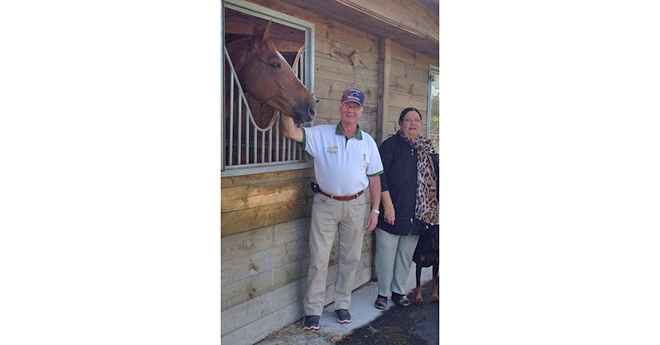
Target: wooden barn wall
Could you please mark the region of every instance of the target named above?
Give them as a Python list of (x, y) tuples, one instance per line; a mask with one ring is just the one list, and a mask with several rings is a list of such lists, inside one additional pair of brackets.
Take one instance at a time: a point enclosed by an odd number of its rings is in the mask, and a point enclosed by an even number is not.
[[(251, 344), (303, 317), (302, 300), (307, 286), (308, 236), (313, 194), (308, 186), (314, 178), (313, 169), (304, 169), (242, 176), (222, 177), (221, 182), (221, 279), (222, 341), (231, 344)], [(378, 38), (321, 17), (280, 1), (253, 0), (253, 3), (315, 23), (315, 95), (319, 100), (315, 124), (334, 124), (339, 122), (339, 100), (344, 89), (355, 86), (365, 93), (365, 107), (360, 122), (361, 128), (376, 138), (377, 123), (378, 65)], [(361, 260), (355, 280), (354, 289), (368, 282), (372, 275), (372, 259), (373, 235), (365, 235)], [(327, 283), (326, 304), (333, 302), (333, 290), (337, 269), (337, 250), (336, 243), (331, 255)]]
[(427, 124), (428, 84), (429, 69), (431, 65), (438, 66), (439, 61), (437, 56), (431, 57), (414, 51), (400, 45), (392, 41), (390, 52), (390, 68), (388, 102), (389, 106), (388, 111), (389, 117), (387, 120), (386, 133), (383, 137), (384, 139), (398, 130), (398, 118), (403, 109), (410, 107), (414, 107), (420, 110), (423, 120), (422, 129), (422, 133), (426, 133)]

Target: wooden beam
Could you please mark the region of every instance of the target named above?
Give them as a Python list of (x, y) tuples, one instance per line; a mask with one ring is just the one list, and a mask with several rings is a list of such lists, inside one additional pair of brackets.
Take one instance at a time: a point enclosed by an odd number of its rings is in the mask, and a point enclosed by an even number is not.
[(273, 247), (289, 242), (295, 241), (302, 238), (307, 238), (309, 231), (310, 219), (304, 218), (295, 221), (283, 223), (240, 233), (236, 235), (222, 238), (221, 245), (221, 259), (223, 262), (243, 256), (250, 256)]
[(293, 53), (298, 52), (298, 51), (304, 44), (304, 42), (299, 42), (287, 40), (277, 39), (272, 39), (272, 40), (275, 45), (277, 50), (282, 53)]
[(271, 205), (251, 208), (230, 212), (221, 213), (221, 237), (227, 236), (271, 225), (310, 217), (313, 200), (313, 198), (309, 198)]
[[(256, 297), (260, 296), (306, 277), (308, 272), (309, 259), (306, 257), (278, 267), (271, 268), (270, 270), (227, 285), (223, 285), (221, 291), (221, 309), (225, 310), (246, 302)], [(304, 243), (299, 244), (304, 246)]]
[(391, 40), (388, 38), (381, 38), (379, 45), (379, 74), (378, 97), (379, 101), (378, 106), (378, 113), (377, 117), (378, 125), (377, 136), (376, 140), (378, 144), (382, 143), (386, 137), (389, 109), (390, 80), (391, 62)]
[(270, 183), (258, 184), (222, 189), (221, 206), (222, 213), (230, 212), (250, 208), (270, 205), (313, 197), (314, 195), (310, 187), (310, 182), (314, 178), (307, 178), (295, 181), (281, 181)]
[(298, 260), (308, 257), (309, 253), (308, 239), (306, 237), (295, 241), (272, 247), (249, 256), (245, 256), (222, 261), (221, 284), (223, 286), (237, 282), (251, 277), (258, 274), (265, 273), (277, 267), (283, 266)]
[[(336, 2), (376, 19), (402, 31), (407, 31), (417, 36), (424, 37), (437, 40), (439, 35), (438, 32), (439, 24), (437, 19), (426, 17), (422, 17), (417, 13), (406, 6), (390, 0), (335, 0)], [(415, 5), (411, 3), (407, 6)]]
[(290, 170), (273, 172), (258, 174), (243, 175), (224, 177), (221, 180), (221, 189), (241, 186), (247, 186), (257, 184), (261, 184), (285, 181), (293, 181), (310, 177), (314, 177), (314, 173), (313, 169), (302, 169), (298, 170)]
[(439, 4), (438, 0), (391, 0), (405, 7), (414, 12), (419, 16), (423, 18), (427, 18), (436, 22), (437, 22), (439, 17)]
[[(268, 21), (267, 20), (229, 9), (225, 9), (225, 17), (224, 30), (225, 34), (232, 34), (248, 36), (252, 35), (255, 27), (264, 27)], [(305, 33), (304, 31), (289, 27), (278, 23), (272, 22), (269, 37), (274, 40), (276, 39), (290, 41), (300, 42), (301, 46), (305, 41)]]
[[(264, 317), (264, 310), (275, 311), (288, 305), (299, 302), (306, 289), (307, 282), (306, 278), (296, 281), (265, 294), (256, 297), (246, 302), (230, 308), (222, 310), (222, 336), (247, 325)], [(287, 317), (286, 314), (273, 313), (281, 317)], [(297, 309), (302, 309), (298, 304)]]

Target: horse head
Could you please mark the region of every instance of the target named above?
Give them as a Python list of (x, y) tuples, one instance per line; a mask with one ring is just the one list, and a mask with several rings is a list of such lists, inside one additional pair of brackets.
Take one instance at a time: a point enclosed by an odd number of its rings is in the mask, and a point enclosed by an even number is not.
[(227, 48), (244, 91), (254, 98), (278, 110), (283, 114), (292, 117), (297, 124), (311, 121), (315, 115), (315, 98), (296, 76), (288, 63), (278, 51), (274, 43), (269, 39), (269, 35), (272, 22), (268, 22), (266, 26), (259, 30), (255, 27), (253, 36), (231, 43)]

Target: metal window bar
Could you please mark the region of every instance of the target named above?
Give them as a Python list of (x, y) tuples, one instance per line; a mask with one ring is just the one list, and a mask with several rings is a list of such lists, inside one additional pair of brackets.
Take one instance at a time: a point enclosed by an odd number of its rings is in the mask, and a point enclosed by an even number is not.
[(249, 153), (250, 133), (250, 124), (248, 110), (249, 112), (249, 106), (246, 106), (245, 117), (246, 115), (245, 128), (245, 148), (246, 146), (245, 153), (246, 163), (244, 164), (249, 164)]
[(277, 122), (276, 132), (275, 143), (276, 146), (275, 151), (275, 161), (279, 161), (280, 159), (280, 151), (279, 153), (280, 144), (279, 140), (280, 136), (279, 130), (280, 126), (280, 121), (279, 116), (276, 122)]
[[(242, 132), (241, 128), (242, 121), (241, 123), (242, 117), (242, 102), (238, 101), (238, 110), (237, 114), (238, 122), (237, 129), (238, 127), (238, 135), (237, 152), (238, 156), (237, 160), (237, 164), (241, 165), (241, 156)], [(242, 92), (239, 97), (243, 97)], [(234, 116), (234, 114), (230, 114), (230, 116)], [(233, 131), (233, 128), (229, 129)], [(233, 147), (233, 142), (231, 144)]]
[(299, 78), (301, 80), (305, 80), (304, 50), (304, 46), (298, 50), (295, 60), (294, 58), (294, 60), (293, 67), (294, 71)]
[[(261, 128), (256, 124), (226, 48), (225, 46), (225, 63), (229, 66), (230, 75), (228, 79), (229, 85), (229, 97), (227, 101), (229, 114), (224, 115), (230, 118), (224, 123), (228, 124), (228, 135), (223, 137), (230, 140), (224, 144), (228, 146), (228, 156), (226, 160), (226, 168), (236, 168), (248, 166), (257, 166), (296, 162), (304, 159), (301, 150), (297, 150), (294, 142), (280, 134), (279, 128), (280, 120), (280, 114), (277, 110), (272, 121), (266, 128)], [(292, 69), (299, 79), (304, 80), (304, 47), (298, 51)], [(268, 138), (266, 141), (266, 133), (268, 133)]]
[[(268, 146), (271, 147), (272, 147), (273, 139), (273, 132), (272, 130), (268, 132), (269, 139), (268, 140)], [(272, 162), (272, 150), (271, 148), (268, 152), (268, 161), (269, 163)]]
[(253, 129), (253, 161), (254, 163), (258, 163), (257, 160), (257, 151), (258, 147), (257, 142), (258, 137), (257, 135), (257, 131), (256, 127), (254, 128)]
[(287, 140), (286, 142), (285, 137), (282, 137), (282, 160), (288, 160), (287, 156), (286, 158), (287, 148), (286, 150), (287, 144)]
[[(228, 164), (226, 165), (230, 166), (232, 165), (233, 151), (233, 132), (234, 120), (234, 116), (229, 116), (229, 145)], [(234, 90), (234, 78), (230, 78), (230, 87), (229, 106), (230, 110), (229, 114), (233, 114), (234, 110), (234, 104), (233, 100)], [(228, 137), (225, 134), (224, 138)], [(227, 102), (224, 103), (227, 104)]]

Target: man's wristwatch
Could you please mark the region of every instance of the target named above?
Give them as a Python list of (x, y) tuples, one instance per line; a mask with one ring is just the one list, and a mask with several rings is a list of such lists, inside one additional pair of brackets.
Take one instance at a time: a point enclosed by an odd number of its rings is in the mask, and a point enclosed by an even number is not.
[(380, 214), (380, 211), (377, 209), (371, 209), (371, 212), (378, 214)]

